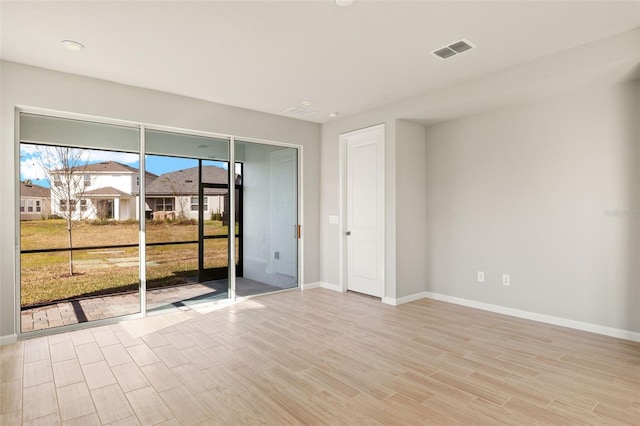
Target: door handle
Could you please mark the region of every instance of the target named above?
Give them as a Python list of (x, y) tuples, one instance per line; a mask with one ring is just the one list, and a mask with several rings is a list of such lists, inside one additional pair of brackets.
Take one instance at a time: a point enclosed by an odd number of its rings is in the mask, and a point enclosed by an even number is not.
[(345, 234), (346, 236), (350, 236), (351, 235), (351, 231), (346, 231)]

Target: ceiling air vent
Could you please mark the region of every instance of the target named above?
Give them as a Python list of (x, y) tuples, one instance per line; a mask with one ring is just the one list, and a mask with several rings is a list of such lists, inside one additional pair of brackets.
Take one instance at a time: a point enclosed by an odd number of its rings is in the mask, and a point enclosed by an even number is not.
[(436, 50), (432, 52), (432, 54), (443, 60), (451, 57), (476, 47), (466, 40), (462, 40), (451, 44), (447, 46)]
[(300, 118), (303, 117), (316, 113), (316, 112), (317, 111), (306, 108), (296, 107), (292, 107), (280, 112), (283, 114), (292, 116)]

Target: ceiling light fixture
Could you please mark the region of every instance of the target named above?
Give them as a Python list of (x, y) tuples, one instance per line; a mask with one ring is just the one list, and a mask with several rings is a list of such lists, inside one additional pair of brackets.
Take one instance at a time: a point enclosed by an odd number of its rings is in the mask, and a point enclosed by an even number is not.
[(342, 7), (346, 7), (352, 5), (354, 2), (354, 0), (335, 0), (336, 5)]
[(67, 49), (73, 51), (79, 51), (84, 49), (84, 45), (78, 42), (71, 40), (64, 40), (60, 43)]
[(304, 106), (308, 106), (307, 107), (312, 105), (312, 101), (306, 100), (304, 100), (300, 103)]
[(334, 118), (339, 116), (340, 114), (337, 112), (332, 112), (328, 114), (330, 116), (328, 117)]

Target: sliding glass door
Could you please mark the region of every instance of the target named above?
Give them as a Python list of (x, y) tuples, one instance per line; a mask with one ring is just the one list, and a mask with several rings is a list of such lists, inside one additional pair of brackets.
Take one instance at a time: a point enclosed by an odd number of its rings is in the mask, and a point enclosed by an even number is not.
[(242, 243), (243, 263), (242, 274), (237, 276), (236, 285), (236, 296), (244, 296), (298, 287), (298, 240), (299, 236), (298, 205), (298, 150), (293, 148), (237, 140), (235, 144), (235, 157), (239, 172), (237, 178), (241, 183), (241, 195), (242, 205), (238, 217), (242, 219)]
[(125, 316), (140, 316), (150, 312), (298, 287), (299, 208), (298, 193), (298, 148), (205, 134), (150, 128), (140, 124), (116, 121), (58, 117), (21, 111), (19, 120), (20, 138), (20, 200), (19, 204), (20, 278), (18, 286), (21, 334), (87, 322)]

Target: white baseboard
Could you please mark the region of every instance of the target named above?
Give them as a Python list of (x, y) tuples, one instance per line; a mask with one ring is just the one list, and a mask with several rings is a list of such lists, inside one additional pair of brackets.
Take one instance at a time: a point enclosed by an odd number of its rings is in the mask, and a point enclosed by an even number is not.
[(389, 305), (396, 306), (426, 298), (432, 299), (483, 310), (506, 315), (560, 326), (594, 333), (638, 342), (640, 342), (640, 333), (621, 329), (584, 322), (543, 314), (536, 313), (502, 306), (437, 293), (427, 292), (426, 291), (399, 298), (382, 297), (382, 302)]
[(536, 313), (472, 300), (430, 292), (424, 292), (424, 297), (427, 298), (451, 303), (492, 312), (545, 323), (594, 333), (637, 342), (640, 342), (640, 333), (621, 329), (584, 322), (543, 314)]
[(341, 288), (340, 288), (339, 284), (335, 284), (326, 282), (319, 281), (321, 282), (318, 282), (319, 287), (330, 290), (335, 291), (342, 292)]
[(307, 290), (315, 288), (319, 288), (321, 287), (321, 283), (319, 282), (313, 282), (315, 283), (310, 283), (306, 284), (306, 283), (301, 285), (301, 290)]
[(320, 281), (312, 283), (302, 285), (302, 290), (306, 290), (316, 288), (320, 288), (329, 289), (329, 290), (341, 292), (340, 286), (337, 284), (333, 284), (325, 282)]
[(422, 299), (426, 297), (426, 292), (420, 292), (414, 294), (398, 298), (384, 297), (382, 298), (382, 302), (389, 305), (396, 306), (415, 301)]
[(13, 335), (0, 336), (0, 346), (17, 342), (17, 335), (15, 334), (11, 334)]
[(339, 284), (336, 284), (324, 282), (320, 282), (320, 286), (325, 289), (328, 289), (334, 291), (342, 292), (342, 289), (341, 289)]

